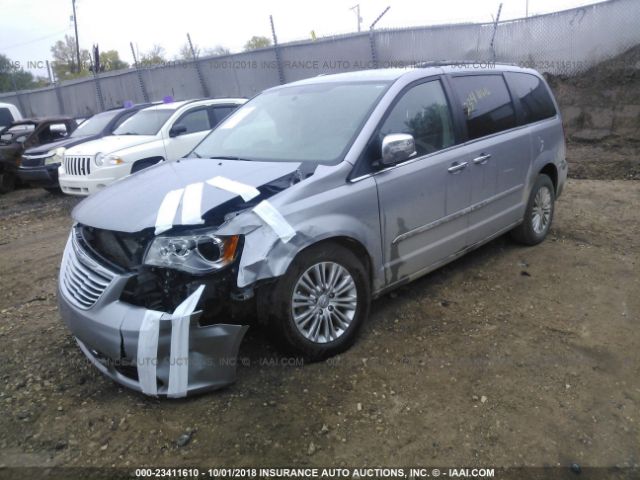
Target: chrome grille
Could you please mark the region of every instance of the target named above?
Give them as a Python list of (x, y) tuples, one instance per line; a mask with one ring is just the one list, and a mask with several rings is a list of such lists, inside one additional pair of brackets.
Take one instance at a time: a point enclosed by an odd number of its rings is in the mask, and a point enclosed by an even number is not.
[(82, 309), (88, 309), (95, 304), (110, 284), (116, 275), (98, 264), (87, 255), (80, 247), (75, 237), (75, 232), (72, 232), (64, 252), (59, 278), (61, 290), (67, 299), (76, 306)]
[(69, 175), (81, 176), (85, 176), (90, 174), (91, 159), (93, 157), (87, 156), (72, 156), (64, 155), (64, 162), (65, 172)]

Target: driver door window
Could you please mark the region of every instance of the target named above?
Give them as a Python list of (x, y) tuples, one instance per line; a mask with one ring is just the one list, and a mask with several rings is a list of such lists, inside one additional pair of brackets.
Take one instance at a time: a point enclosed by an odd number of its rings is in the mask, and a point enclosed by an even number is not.
[(186, 127), (185, 135), (212, 129), (208, 113), (206, 108), (202, 108), (200, 109), (191, 111), (187, 113), (177, 121), (175, 125), (181, 125)]
[(400, 99), (393, 108), (380, 129), (380, 142), (385, 135), (400, 133), (411, 134), (414, 138), (418, 157), (449, 147), (455, 143), (452, 120), (446, 97), (440, 82), (436, 80), (420, 84), (412, 88), (402, 95)]

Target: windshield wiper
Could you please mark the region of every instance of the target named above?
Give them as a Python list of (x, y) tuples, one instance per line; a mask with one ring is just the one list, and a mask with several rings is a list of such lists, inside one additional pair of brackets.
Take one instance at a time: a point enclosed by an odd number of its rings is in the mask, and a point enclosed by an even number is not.
[(209, 159), (231, 160), (240, 161), (252, 161), (251, 159), (243, 158), (235, 156), (210, 156)]

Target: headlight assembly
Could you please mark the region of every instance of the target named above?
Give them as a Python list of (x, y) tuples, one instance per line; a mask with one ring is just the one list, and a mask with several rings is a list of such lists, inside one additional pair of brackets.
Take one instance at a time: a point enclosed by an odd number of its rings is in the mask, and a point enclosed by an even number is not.
[(113, 166), (122, 164), (124, 162), (122, 158), (116, 155), (108, 155), (108, 156), (104, 158), (104, 163), (107, 165)]
[(47, 153), (50, 155), (44, 159), (44, 164), (46, 165), (61, 164), (63, 159), (64, 153), (66, 149), (64, 147), (60, 147)]
[(233, 262), (236, 257), (239, 236), (217, 236), (210, 234), (190, 234), (179, 236), (158, 236), (152, 242), (145, 255), (144, 264), (149, 265), (179, 270), (194, 274), (203, 274), (221, 269)]
[(106, 155), (102, 152), (98, 152), (95, 157), (95, 162), (96, 166), (113, 166), (122, 164), (124, 162), (122, 158), (116, 155)]

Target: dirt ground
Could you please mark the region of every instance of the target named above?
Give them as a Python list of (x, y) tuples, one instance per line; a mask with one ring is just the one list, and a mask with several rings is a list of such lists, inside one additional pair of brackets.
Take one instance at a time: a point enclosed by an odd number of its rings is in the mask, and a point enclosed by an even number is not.
[[(57, 314), (55, 290), (61, 254), (71, 223), (69, 213), (76, 200), (26, 188), (0, 198), (0, 465), (7, 466), (306, 466), (442, 465), (455, 466), (529, 466), (533, 465), (636, 466), (640, 463), (640, 293), (640, 182), (625, 180), (583, 180), (573, 178), (559, 200), (552, 230), (546, 242), (534, 248), (519, 247), (504, 236), (446, 267), (376, 301), (358, 342), (350, 351), (326, 362), (302, 366), (277, 353), (259, 330), (251, 329), (241, 348), (237, 383), (225, 390), (179, 401), (151, 399), (120, 387), (89, 366)], [(598, 152), (583, 147), (570, 158), (598, 158)]]

